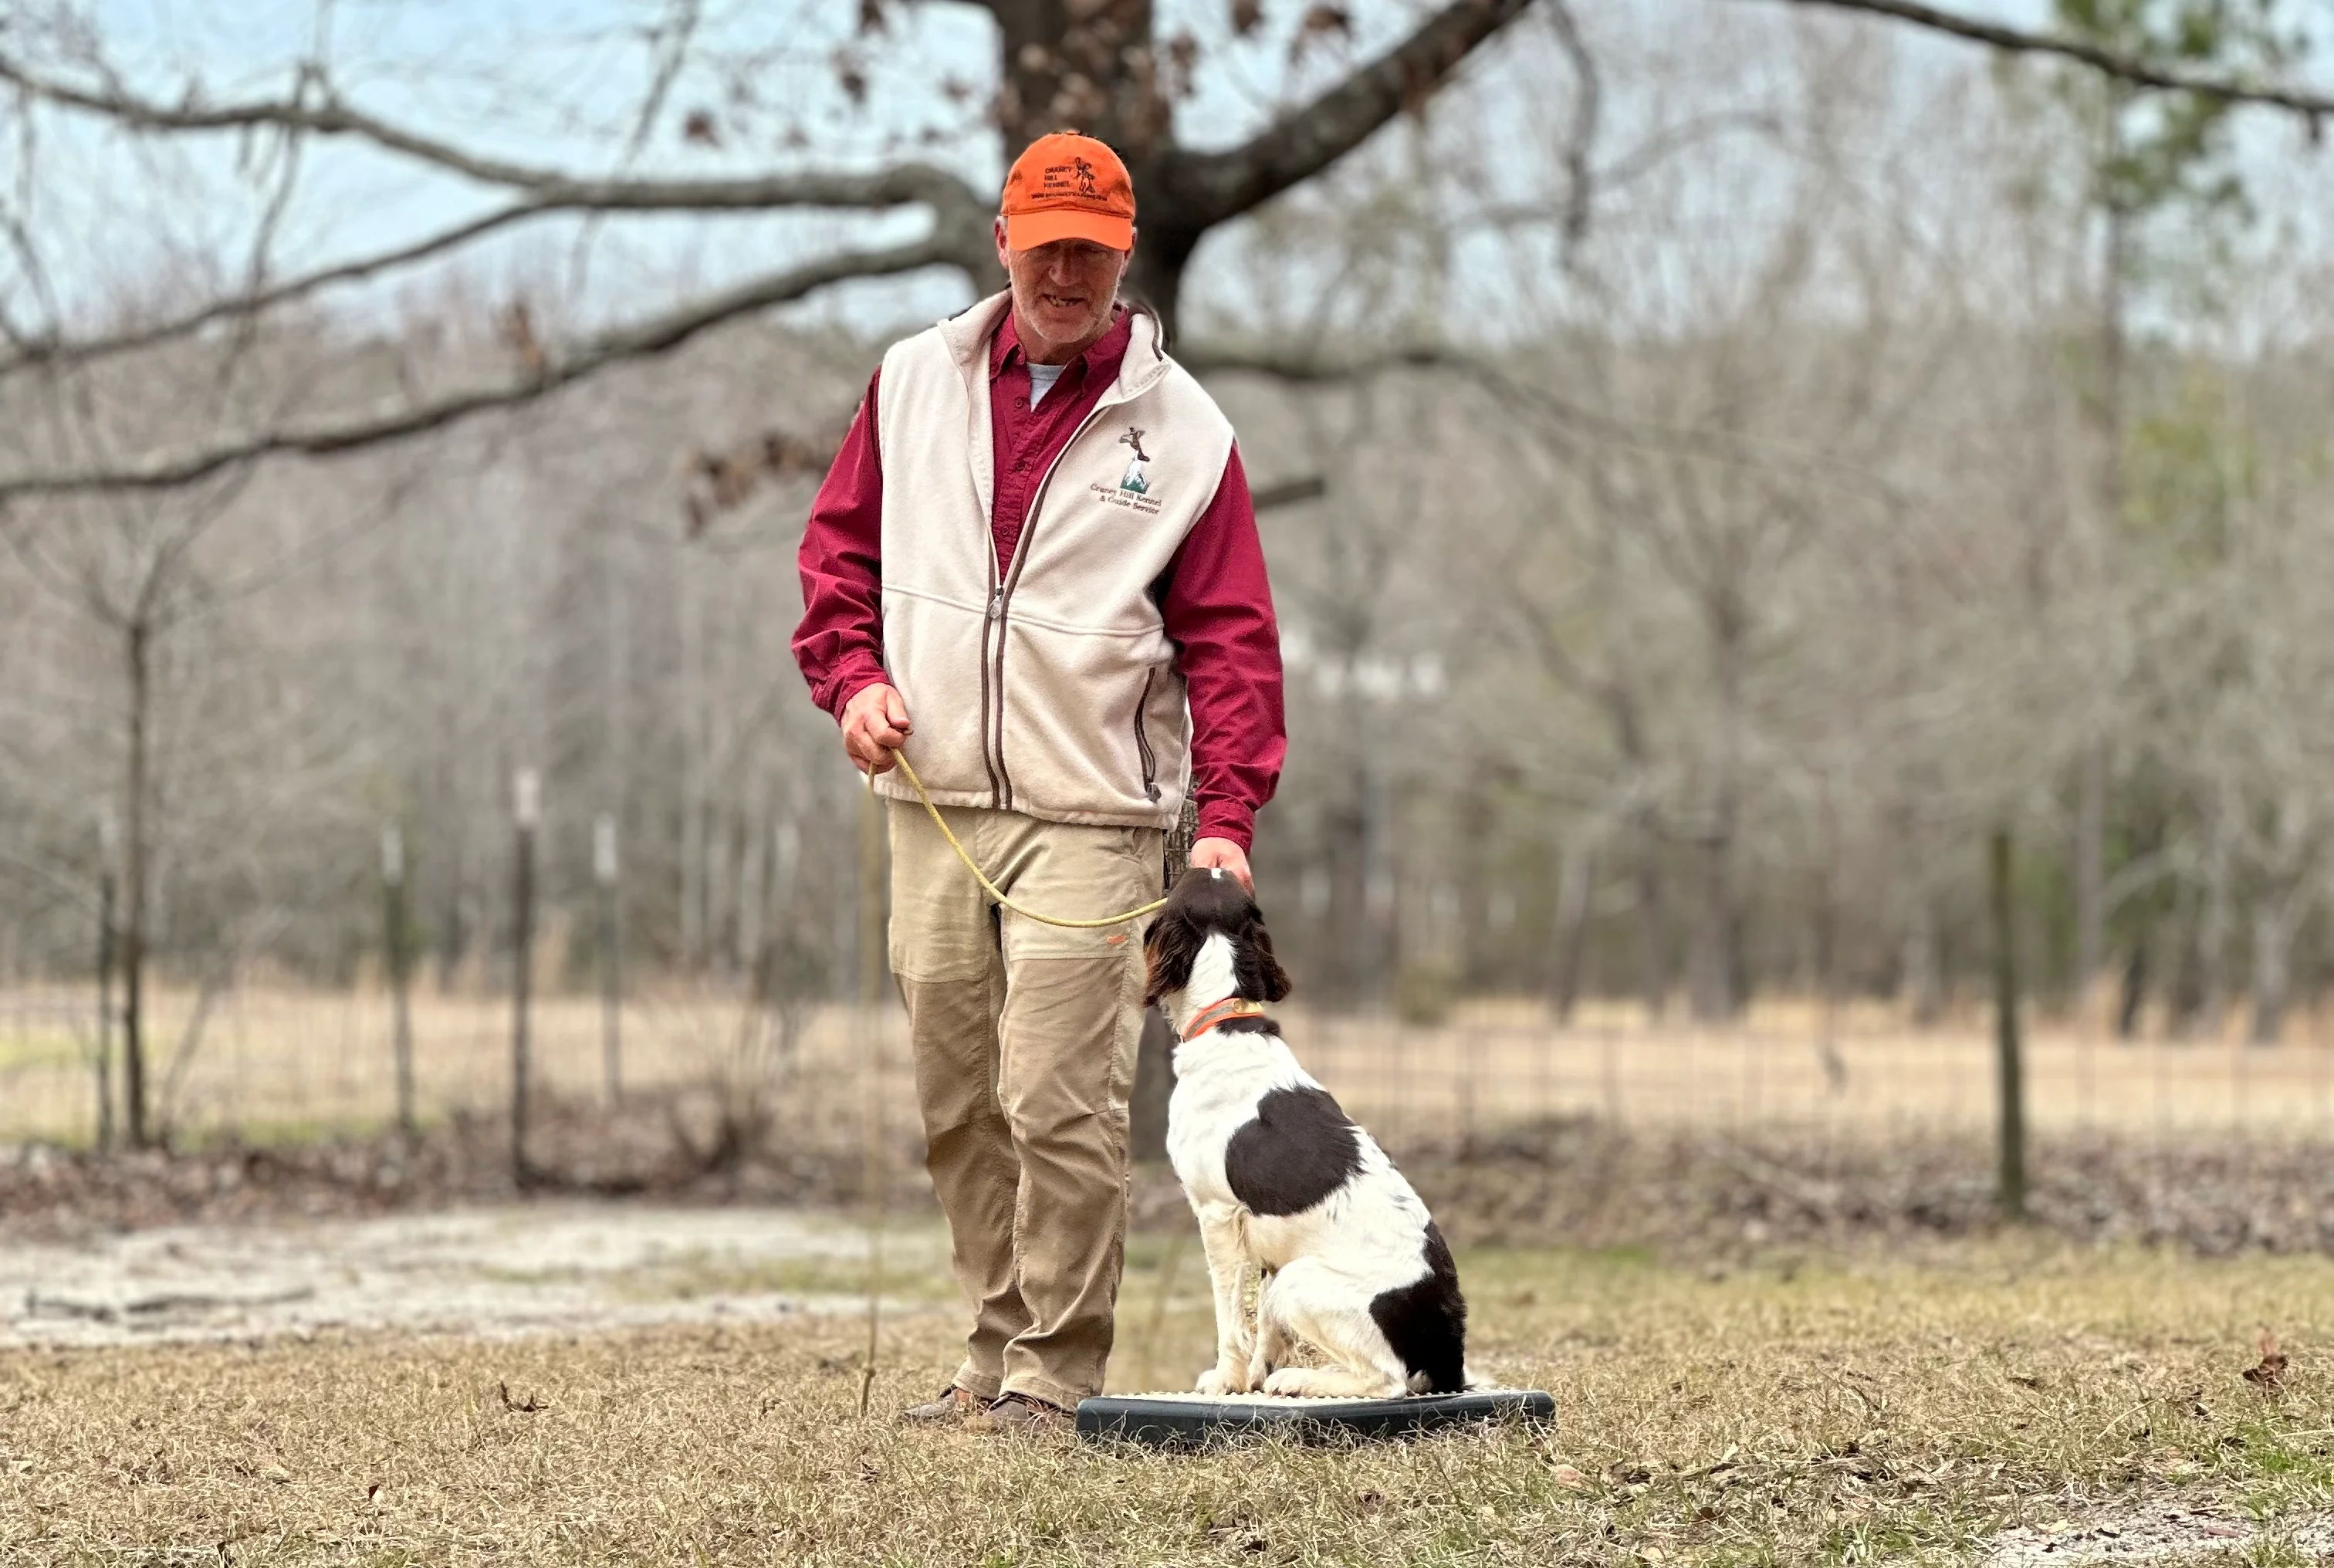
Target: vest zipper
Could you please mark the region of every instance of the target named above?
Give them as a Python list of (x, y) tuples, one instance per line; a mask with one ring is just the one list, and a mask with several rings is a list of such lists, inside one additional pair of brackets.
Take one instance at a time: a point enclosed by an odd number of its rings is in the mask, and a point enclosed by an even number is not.
[[(1025, 563), (1040, 507), (1063, 457), (1096, 422), (1104, 410), (1132, 399), (1110, 398), (1106, 393), (1069, 437), (1046, 469), (1033, 492), (1004, 582), (992, 595), (989, 617), (997, 630), (993, 667), (995, 695), (994, 760), (991, 769), (993, 787), (1001, 780), (1001, 808), (1010, 810), (1013, 805), (1013, 784), (1004, 755), (1004, 662), (1007, 622), (1011, 595)], [(989, 688), (991, 669), (984, 666), (984, 692)]]
[[(1001, 663), (1002, 632), (999, 625), (1004, 597), (1002, 585), (994, 585), (985, 611), (980, 666), (981, 688), (980, 717), (984, 764), (991, 786), (991, 809), (1001, 809), (1002, 794), (998, 765), (990, 755), (990, 729), (992, 719), (989, 647), (992, 634), (997, 638)], [(997, 703), (997, 720), (1001, 734), (1001, 693)], [(983, 541), (993, 562), (993, 542)]]
[(1149, 693), (1154, 682), (1155, 672), (1146, 669), (1143, 688), (1134, 715), (1134, 736), (1141, 763), (1144, 793), (1147, 799), (1155, 803), (1161, 798), (1156, 781), (1156, 758), (1148, 741), (1144, 720)]

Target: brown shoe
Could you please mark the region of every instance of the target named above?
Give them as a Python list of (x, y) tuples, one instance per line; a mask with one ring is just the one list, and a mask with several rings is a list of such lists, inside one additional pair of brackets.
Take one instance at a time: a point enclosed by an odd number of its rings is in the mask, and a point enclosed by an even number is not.
[(986, 1403), (969, 1390), (952, 1385), (943, 1390), (933, 1400), (908, 1407), (902, 1418), (909, 1423), (931, 1424), (960, 1420), (977, 1414), (984, 1409)]
[(982, 1430), (1044, 1435), (1069, 1430), (1072, 1420), (1071, 1413), (1050, 1403), (1025, 1394), (1008, 1394), (991, 1405), (981, 1419)]

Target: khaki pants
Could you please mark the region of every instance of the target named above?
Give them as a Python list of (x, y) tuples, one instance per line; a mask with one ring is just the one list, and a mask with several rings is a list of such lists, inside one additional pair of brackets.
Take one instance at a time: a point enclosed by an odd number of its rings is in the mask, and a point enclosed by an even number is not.
[[(956, 1385), (987, 1399), (1018, 1391), (1068, 1409), (1102, 1388), (1122, 1267), (1127, 1198), (1128, 1103), (1135, 1069), (1143, 986), (1142, 928), (1135, 923), (1095, 931), (1054, 928), (993, 907), (917, 802), (892, 802), (891, 961), (907, 1008), (929, 1169), (950, 1227), (956, 1274), (976, 1316)], [(1060, 918), (1097, 918), (1158, 897), (1164, 835), (1157, 830), (1064, 825), (998, 810), (941, 808), (949, 825), (991, 880), (1019, 902)]]

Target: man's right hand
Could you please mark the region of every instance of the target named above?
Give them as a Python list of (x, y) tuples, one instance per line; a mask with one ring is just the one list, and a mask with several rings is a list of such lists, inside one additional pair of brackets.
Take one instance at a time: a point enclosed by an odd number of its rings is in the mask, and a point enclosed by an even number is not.
[(880, 682), (865, 687), (848, 699), (840, 722), (845, 750), (863, 773), (882, 773), (893, 767), (899, 751), (912, 729), (902, 698), (894, 687)]

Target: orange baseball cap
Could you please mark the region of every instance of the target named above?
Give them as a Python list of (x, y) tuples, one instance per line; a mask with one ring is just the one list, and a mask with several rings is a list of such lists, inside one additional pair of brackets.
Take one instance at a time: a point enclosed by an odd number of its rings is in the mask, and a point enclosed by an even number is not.
[(1027, 250), (1064, 239), (1085, 239), (1124, 253), (1133, 251), (1135, 206), (1131, 177), (1120, 158), (1100, 139), (1062, 130), (1037, 139), (1015, 160), (1006, 178), (1000, 209), (1007, 225), (1007, 245), (1015, 250)]

